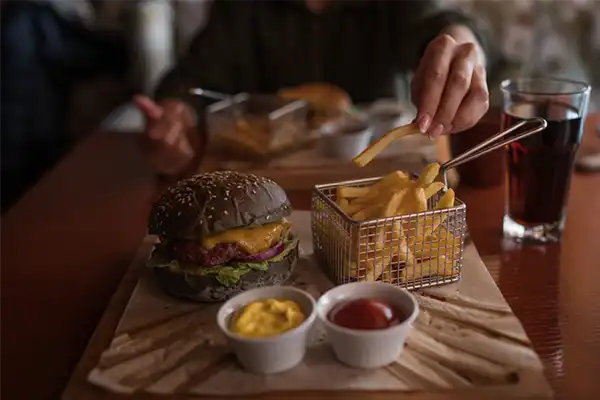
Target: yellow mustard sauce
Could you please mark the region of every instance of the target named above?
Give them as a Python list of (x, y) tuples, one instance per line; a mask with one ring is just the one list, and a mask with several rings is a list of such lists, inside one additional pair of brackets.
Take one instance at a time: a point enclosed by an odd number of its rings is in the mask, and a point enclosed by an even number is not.
[(298, 326), (306, 319), (306, 317), (300, 306), (295, 302), (290, 300), (276, 299), (264, 299), (250, 303), (243, 308), (239, 314), (234, 320), (231, 327), (232, 331), (244, 337), (259, 338), (267, 337), (281, 334)]

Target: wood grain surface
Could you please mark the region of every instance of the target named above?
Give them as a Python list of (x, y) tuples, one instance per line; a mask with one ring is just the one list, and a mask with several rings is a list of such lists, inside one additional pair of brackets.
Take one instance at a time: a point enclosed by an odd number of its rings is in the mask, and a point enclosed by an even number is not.
[[(160, 191), (138, 151), (134, 136), (127, 134), (96, 133), (90, 136), (59, 165), (39, 182), (1, 221), (2, 269), (2, 396), (7, 399), (45, 399), (58, 397), (72, 376), (64, 395), (68, 399), (120, 399), (86, 383), (85, 377), (108, 343), (137, 278), (138, 270), (127, 270), (145, 233), (147, 214), (152, 201)], [(504, 196), (502, 187), (481, 190), (459, 189), (459, 195), (468, 205), (468, 219), (471, 235), (497, 283), (522, 323), (548, 368), (548, 375), (559, 397), (567, 399), (593, 399), (600, 391), (600, 194), (600, 174), (576, 174), (573, 179), (565, 234), (562, 244), (547, 246), (519, 246), (503, 243), (500, 235)], [(600, 149), (600, 144), (593, 129), (600, 117), (590, 118), (584, 141), (586, 147)], [(308, 209), (309, 191), (290, 191), (289, 195), (295, 208)], [(347, 399), (375, 399), (398, 398), (395, 393), (347, 394), (340, 395)], [(308, 395), (310, 399), (339, 397), (332, 394), (315, 392)], [(442, 393), (429, 398), (452, 398)], [(288, 398), (308, 397), (291, 394)], [(468, 398), (457, 393), (456, 398)]]

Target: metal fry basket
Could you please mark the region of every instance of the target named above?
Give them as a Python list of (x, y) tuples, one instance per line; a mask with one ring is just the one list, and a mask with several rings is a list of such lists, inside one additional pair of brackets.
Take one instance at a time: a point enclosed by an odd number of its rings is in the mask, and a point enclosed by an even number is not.
[[(337, 285), (354, 281), (380, 281), (393, 284), (410, 290), (423, 287), (439, 285), (456, 281), (460, 278), (464, 240), (466, 229), (466, 205), (456, 198), (454, 208), (362, 221), (354, 220), (338, 207), (335, 201), (338, 187), (346, 186), (359, 187), (373, 184), (382, 178), (367, 179), (319, 185), (313, 189), (311, 220), (314, 252), (330, 277)], [(441, 196), (439, 194), (429, 199), (428, 209), (433, 209)]]
[[(380, 281), (396, 285), (409, 290), (454, 282), (460, 279), (466, 229), (466, 205), (457, 198), (453, 208), (434, 210), (443, 193), (439, 193), (428, 199), (428, 211), (412, 214), (360, 221), (350, 217), (336, 204), (338, 188), (371, 186), (382, 178), (371, 178), (315, 186), (312, 193), (311, 220), (314, 252), (333, 282), (337, 285), (354, 281)], [(446, 174), (448, 170), (510, 143), (540, 132), (548, 126), (543, 118), (533, 118), (520, 122), (497, 134), (440, 166), (440, 172), (447, 188)], [(531, 123), (532, 128), (505, 138), (510, 134)]]

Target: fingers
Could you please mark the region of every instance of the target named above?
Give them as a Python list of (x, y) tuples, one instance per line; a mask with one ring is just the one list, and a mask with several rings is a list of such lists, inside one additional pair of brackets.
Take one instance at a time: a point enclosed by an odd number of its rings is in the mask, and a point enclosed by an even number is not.
[(467, 94), (463, 100), (456, 114), (452, 123), (453, 128), (451, 133), (463, 131), (472, 127), (485, 115), (489, 107), (489, 95), (486, 80), (486, 75), (484, 67), (480, 65), (475, 67), (470, 88)]
[(163, 114), (163, 108), (159, 106), (152, 100), (146, 96), (136, 95), (133, 99), (134, 103), (146, 116), (148, 118), (152, 120), (158, 120)]
[(489, 96), (486, 83), (485, 70), (479, 59), (477, 45), (471, 42), (457, 43), (451, 36), (443, 34), (434, 39), (428, 46), (411, 83), (411, 97), (418, 110), (416, 121), (421, 131), (432, 138), (448, 133), (461, 131), (473, 126), (485, 113), (489, 106)]
[(435, 138), (448, 133), (452, 130), (452, 123), (461, 104), (470, 87), (476, 58), (476, 52), (475, 45), (469, 43), (462, 46), (457, 47), (455, 51), (455, 56), (452, 62), (445, 87), (432, 124), (428, 132), (430, 137)]
[(417, 122), (421, 131), (425, 133), (429, 131), (440, 102), (446, 82), (455, 44), (454, 39), (448, 35), (440, 35), (429, 44), (421, 61), (417, 75), (416, 88), (419, 93), (415, 96), (419, 99), (417, 105), (418, 111)]
[(196, 125), (195, 113), (193, 109), (184, 103), (176, 99), (164, 100), (158, 105), (145, 96), (136, 96), (133, 101), (147, 117), (148, 121), (145, 134), (142, 138), (142, 142), (151, 167), (158, 174), (175, 175), (181, 172), (195, 158), (195, 148), (190, 141), (188, 134)]

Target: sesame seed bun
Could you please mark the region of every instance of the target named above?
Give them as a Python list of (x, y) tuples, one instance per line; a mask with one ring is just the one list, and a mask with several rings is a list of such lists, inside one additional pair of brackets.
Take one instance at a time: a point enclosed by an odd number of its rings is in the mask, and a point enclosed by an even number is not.
[[(167, 293), (175, 297), (194, 301), (207, 302), (223, 301), (247, 289), (268, 285), (282, 284), (288, 279), (298, 260), (298, 247), (297, 240), (290, 240), (290, 235), (282, 239), (286, 245), (284, 252), (279, 257), (265, 260), (267, 266), (263, 269), (246, 270), (235, 279), (229, 282), (217, 279), (214, 275), (204, 273), (212, 268), (198, 265), (180, 264), (178, 260), (172, 260), (173, 255), (166, 251), (164, 245), (171, 241), (196, 241), (200, 244), (200, 239), (232, 229), (258, 226), (280, 221), (291, 213), (291, 205), (284, 190), (272, 180), (254, 175), (227, 171), (200, 174), (179, 182), (166, 190), (151, 211), (149, 222), (149, 233), (158, 235), (161, 241), (148, 261), (148, 265), (155, 275), (157, 284)], [(222, 271), (241, 267), (235, 264), (224, 264)]]
[(149, 219), (149, 232), (164, 239), (193, 238), (205, 237), (236, 228), (258, 226), (278, 221), (291, 214), (291, 205), (285, 192), (278, 184), (269, 179), (251, 174), (229, 171), (220, 171), (200, 174), (181, 181), (167, 189), (153, 207)]

